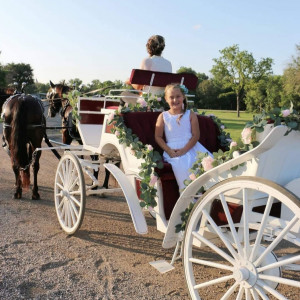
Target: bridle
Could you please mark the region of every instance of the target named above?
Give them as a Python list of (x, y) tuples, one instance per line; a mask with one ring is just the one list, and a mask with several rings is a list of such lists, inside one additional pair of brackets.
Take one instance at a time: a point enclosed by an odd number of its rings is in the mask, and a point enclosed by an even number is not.
[[(55, 102), (58, 101), (60, 101), (61, 105), (61, 109), (60, 113), (63, 118), (64, 116), (64, 114), (68, 106), (70, 106), (70, 102), (68, 98), (63, 98), (62, 94), (63, 94), (64, 85), (62, 85), (61, 90), (61, 91), (57, 93), (55, 90), (57, 87), (52, 88), (54, 98), (49, 98), (49, 103), (50, 109), (49, 111), (48, 109), (48, 116), (46, 117), (50, 117), (50, 110), (53, 112), (55, 113), (55, 114), (59, 112), (60, 108), (59, 106), (58, 110), (55, 106)], [(66, 86), (66, 87), (69, 91), (69, 87)]]

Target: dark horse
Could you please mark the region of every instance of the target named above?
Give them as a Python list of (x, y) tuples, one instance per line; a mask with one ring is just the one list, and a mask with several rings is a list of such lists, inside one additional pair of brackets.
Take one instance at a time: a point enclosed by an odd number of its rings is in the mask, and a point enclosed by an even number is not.
[[(48, 112), (48, 116), (53, 117), (57, 116), (55, 115), (60, 112), (62, 119), (62, 142), (65, 144), (71, 144), (72, 140), (75, 139), (82, 145), (82, 141), (78, 132), (76, 126), (73, 121), (72, 114), (72, 107), (69, 101), (65, 96), (71, 89), (71, 88), (65, 85), (64, 86), (64, 82), (59, 84), (54, 84), (50, 80), (50, 88), (48, 91), (46, 96), (50, 103)], [(104, 188), (108, 188), (109, 175), (110, 173), (105, 169), (106, 174), (103, 185)], [(93, 155), (90, 157), (94, 160), (98, 159), (98, 155)], [(94, 171), (94, 176), (98, 179), (98, 171)]]
[(22, 196), (22, 187), (26, 189), (29, 188), (30, 182), (30, 166), (32, 163), (34, 179), (32, 191), (32, 199), (37, 200), (41, 198), (38, 192), (37, 175), (40, 167), (39, 162), (41, 151), (33, 151), (37, 148), (41, 147), (41, 145), (43, 138), (46, 134), (45, 132), (46, 122), (44, 115), (44, 108), (42, 102), (36, 98), (30, 95), (21, 94), (17, 94), (8, 98), (3, 105), (1, 117), (4, 119), (3, 128), (3, 145), (10, 155), (16, 182), (15, 181), (16, 190), (14, 196), (15, 199), (20, 199)]
[(49, 104), (48, 116), (53, 117), (57, 116), (55, 115), (60, 112), (62, 119), (62, 142), (65, 144), (70, 145), (73, 139), (77, 139), (80, 144), (82, 144), (80, 137), (77, 131), (72, 118), (72, 107), (68, 99), (64, 95), (68, 93), (72, 89), (63, 83), (57, 84), (53, 84), (50, 80), (50, 89), (48, 90), (46, 98), (49, 100), (50, 106)]

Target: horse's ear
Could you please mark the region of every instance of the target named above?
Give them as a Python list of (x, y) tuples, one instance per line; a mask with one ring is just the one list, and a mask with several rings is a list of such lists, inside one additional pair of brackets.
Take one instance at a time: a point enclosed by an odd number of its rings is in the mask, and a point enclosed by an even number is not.
[(55, 86), (50, 79), (50, 85), (53, 89)]
[(65, 80), (63, 80), (62, 84), (64, 87)]

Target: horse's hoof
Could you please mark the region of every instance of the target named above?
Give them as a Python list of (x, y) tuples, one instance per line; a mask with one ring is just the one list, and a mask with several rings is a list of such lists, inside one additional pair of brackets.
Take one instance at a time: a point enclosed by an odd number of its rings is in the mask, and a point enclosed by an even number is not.
[(22, 197), (22, 193), (17, 192), (17, 193), (14, 194), (14, 199), (21, 199)]
[(32, 194), (32, 200), (40, 200), (40, 196), (37, 192), (37, 194)]

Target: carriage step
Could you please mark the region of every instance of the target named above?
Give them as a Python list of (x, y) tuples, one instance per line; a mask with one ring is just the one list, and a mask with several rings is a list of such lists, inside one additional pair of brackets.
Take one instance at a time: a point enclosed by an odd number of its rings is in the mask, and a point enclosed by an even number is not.
[(164, 260), (159, 260), (157, 261), (149, 262), (149, 264), (159, 271), (162, 274), (170, 271), (174, 269), (175, 267), (171, 264)]

